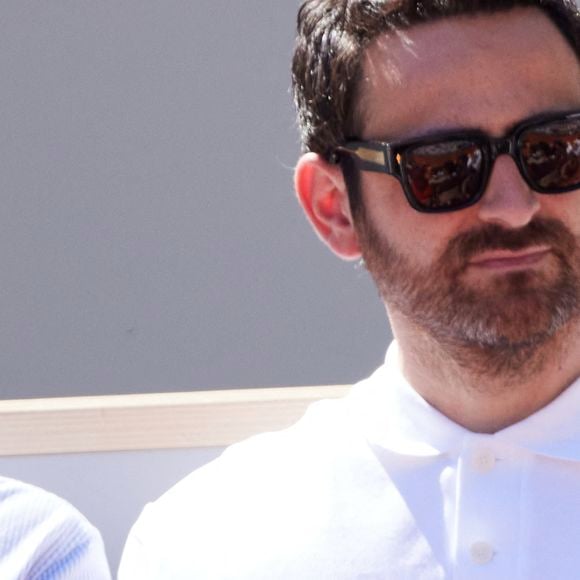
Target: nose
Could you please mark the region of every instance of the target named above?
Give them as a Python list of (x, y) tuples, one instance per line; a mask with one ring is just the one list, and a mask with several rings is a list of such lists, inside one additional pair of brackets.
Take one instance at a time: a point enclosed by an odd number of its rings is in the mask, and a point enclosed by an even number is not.
[(496, 160), (485, 192), (479, 204), (479, 218), (484, 222), (497, 224), (507, 228), (521, 228), (528, 224), (540, 209), (540, 204), (537, 193), (531, 190), (522, 177), (513, 159), (506, 155), (501, 155)]

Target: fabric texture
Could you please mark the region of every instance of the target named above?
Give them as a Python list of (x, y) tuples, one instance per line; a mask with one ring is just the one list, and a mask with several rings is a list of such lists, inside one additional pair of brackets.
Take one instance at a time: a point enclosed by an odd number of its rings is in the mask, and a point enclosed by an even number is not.
[(101, 537), (97, 530), (76, 510), (61, 498), (34, 486), (11, 479), (0, 477), (0, 579), (8, 580), (107, 580), (111, 578)]
[(147, 505), (129, 535), (119, 571), (119, 580), (185, 579), (214, 580), (300, 580), (405, 579), (503, 580), (578, 579), (580, 565), (580, 380), (569, 387), (557, 400), (525, 420), (492, 435), (472, 433), (446, 418), (424, 401), (404, 379), (399, 369), (397, 346), (393, 342), (384, 365), (368, 379), (354, 386), (345, 398), (314, 403), (299, 422), (285, 431), (260, 435), (228, 448), (221, 457), (191, 474), (154, 503)]

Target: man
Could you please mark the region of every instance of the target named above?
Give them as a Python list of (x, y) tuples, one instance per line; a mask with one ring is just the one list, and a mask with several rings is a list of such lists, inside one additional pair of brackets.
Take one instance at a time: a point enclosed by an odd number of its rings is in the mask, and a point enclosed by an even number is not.
[(5, 580), (107, 580), (111, 578), (101, 537), (97, 530), (72, 506), (60, 498), (39, 488), (11, 479), (0, 477), (0, 579)]
[(305, 152), (296, 169), (296, 188), (301, 203), (320, 238), (342, 259), (363, 259), (385, 304), (396, 341), (390, 346), (384, 366), (342, 400), (315, 404), (297, 425), (283, 432), (260, 436), (230, 448), (221, 458), (193, 474), (145, 510), (129, 538), (119, 578), (288, 579), (573, 579), (580, 568), (580, 157), (580, 116), (579, 17), (575, 6), (560, 1), (448, 0), (419, 1), (307, 0), (300, 9), (292, 77)]

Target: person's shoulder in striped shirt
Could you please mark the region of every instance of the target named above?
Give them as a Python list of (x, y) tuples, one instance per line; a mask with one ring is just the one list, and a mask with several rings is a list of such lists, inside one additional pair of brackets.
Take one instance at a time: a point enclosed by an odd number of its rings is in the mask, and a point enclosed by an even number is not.
[(16, 480), (0, 477), (0, 579), (7, 580), (106, 580), (111, 578), (102, 539), (96, 528), (92, 526), (84, 516), (62, 498), (37, 487)]

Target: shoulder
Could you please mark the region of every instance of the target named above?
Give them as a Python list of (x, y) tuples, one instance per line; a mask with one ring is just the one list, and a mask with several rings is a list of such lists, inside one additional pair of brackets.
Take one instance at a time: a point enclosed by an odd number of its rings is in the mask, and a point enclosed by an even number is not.
[(53, 578), (63, 579), (67, 578), (106, 579), (110, 577), (102, 540), (98, 532), (81, 513), (63, 499), (38, 487), (12, 479), (0, 477), (0, 577), (20, 579)]
[[(257, 436), (230, 447), (216, 460), (192, 473), (155, 502), (147, 506), (130, 534), (119, 573), (120, 580), (136, 578), (251, 578), (274, 577), (286, 578), (295, 561), (306, 559), (324, 561), (316, 543), (328, 534), (328, 526), (336, 524), (329, 515), (336, 511), (336, 506), (348, 500), (353, 477), (360, 477), (371, 462), (365, 440), (358, 435), (349, 416), (350, 411), (347, 399), (321, 401), (311, 405), (304, 417), (289, 429)], [(294, 570), (296, 578), (302, 571)]]
[(310, 407), (304, 417), (293, 426), (285, 430), (257, 435), (227, 448), (220, 457), (192, 473), (176, 485), (155, 502), (147, 507), (145, 520), (156, 517), (175, 517), (174, 523), (184, 520), (184, 510), (196, 510), (198, 517), (210, 504), (214, 510), (233, 509), (242, 497), (248, 502), (258, 500), (263, 503), (279, 495), (298, 490), (305, 471), (316, 470), (319, 474), (324, 468), (320, 461), (329, 462), (333, 450), (341, 445), (338, 439), (345, 439), (347, 427), (341, 419), (344, 415), (343, 401), (320, 401)]

